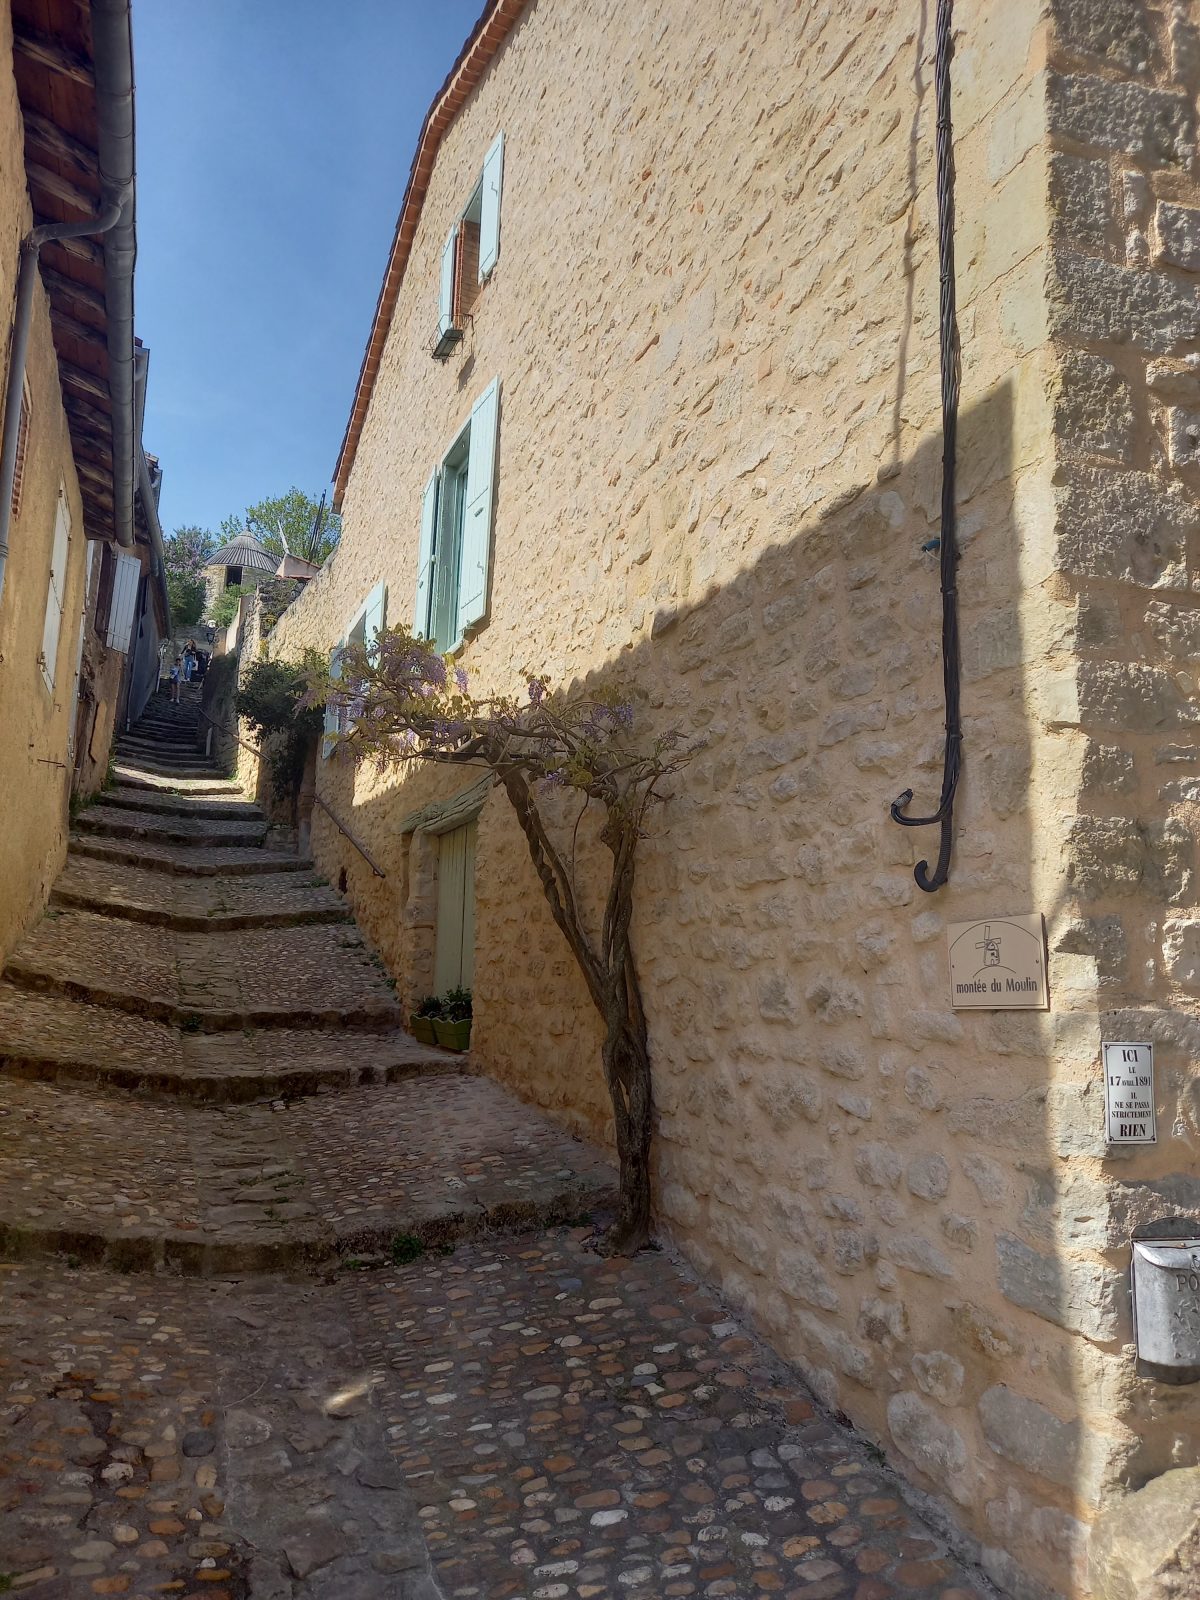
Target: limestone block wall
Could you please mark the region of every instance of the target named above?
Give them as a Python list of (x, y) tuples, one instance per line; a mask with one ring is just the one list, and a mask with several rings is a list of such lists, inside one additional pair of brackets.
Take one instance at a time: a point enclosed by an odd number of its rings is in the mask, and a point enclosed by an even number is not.
[[(0, 772), (5, 775), (4, 825), (0, 835), (0, 963), (41, 910), (50, 886), (65, 860), (71, 773), (67, 754), (86, 565), (83, 514), (61, 399), (47, 299), (37, 288), (26, 367), (31, 400), (27, 455), (19, 511), (12, 521), (4, 592), (0, 604)], [(0, 12), (0, 188), (0, 304), (12, 308), (21, 238), (33, 224), (25, 183), (23, 126), (12, 70), (12, 26), (7, 7)], [(65, 486), (71, 521), (64, 608), (53, 693), (46, 689), (39, 666), (59, 485)]]
[[(269, 649), (330, 648), (375, 581), (387, 580), (389, 621), (410, 619), (421, 490), (481, 389), (500, 376), (501, 408), (490, 616), (462, 658), (477, 687), (514, 689), (524, 673), (632, 687), (645, 726), (681, 725), (705, 741), (646, 844), (635, 929), (656, 1067), (658, 1213), (693, 1260), (976, 1541), (996, 1582), (1017, 1596), (1087, 1594), (1091, 1519), (1169, 1464), (1195, 1461), (1196, 1398), (1135, 1378), (1126, 1282), (1129, 1226), (1158, 1210), (1196, 1210), (1195, 979), (1192, 578), (1195, 422), (1194, 53), (1186, 10), (1080, 0), (958, 0), (954, 99), (963, 380), (959, 478), (966, 764), (950, 886), (927, 898), (911, 877), (937, 836), (892, 825), (887, 804), (909, 784), (928, 810), (940, 785), (942, 704), (936, 557), (939, 458), (931, 20), (917, 8), (626, 0), (599, 13), (579, 0), (538, 0), (455, 119), (439, 154), (347, 492), (341, 548), (274, 629)], [(596, 1024), (502, 797), (482, 813), (477, 858), (476, 1051), (481, 1064), (576, 1130), (608, 1137)], [(423, 991), (436, 882), (427, 849), (404, 819), (473, 778), (440, 769), (382, 776), (323, 762), (318, 787), (387, 870), (380, 880), (317, 812), (313, 846), (410, 998)], [(955, 1012), (950, 1005), (945, 926), (967, 918), (1044, 913), (1050, 938), (1050, 1012)], [(506, 147), (500, 259), (461, 351), (444, 368), (428, 360), (441, 246), (498, 129)], [(1153, 1038), (1159, 1044), (1161, 1145), (1143, 1155), (1105, 1156), (1099, 1052), (1102, 1037)], [(594, 887), (602, 856), (585, 826), (580, 859)]]

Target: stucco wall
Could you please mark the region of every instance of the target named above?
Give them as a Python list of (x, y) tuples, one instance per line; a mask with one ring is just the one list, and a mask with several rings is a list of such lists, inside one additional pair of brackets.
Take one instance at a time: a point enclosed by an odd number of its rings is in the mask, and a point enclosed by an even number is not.
[[(0, 959), (6, 957), (27, 925), (38, 915), (65, 855), (71, 773), (67, 754), (86, 563), (82, 510), (61, 400), (46, 295), (37, 288), (26, 369), (31, 398), (28, 449), (19, 511), (12, 521), (4, 592), (0, 604), (0, 774), (4, 774), (4, 825), (0, 832)], [(32, 224), (25, 183), (22, 122), (11, 67), (11, 19), (7, 8), (0, 8), (0, 147), (6, 158), (0, 165), (0, 303), (11, 317), (20, 239)], [(71, 521), (65, 598), (53, 693), (47, 691), (39, 666), (59, 485), (65, 485)]]
[[(936, 557), (921, 548), (936, 531), (939, 459), (930, 28), (919, 9), (628, 1), (599, 16), (581, 0), (537, 0), (453, 125), (437, 162), (348, 490), (341, 549), (274, 630), (273, 651), (331, 645), (377, 579), (389, 582), (389, 621), (411, 617), (421, 489), (491, 377), (503, 383), (490, 619), (463, 656), (477, 687), (514, 688), (524, 671), (634, 684), (649, 722), (678, 722), (707, 741), (646, 847), (636, 932), (654, 1052), (660, 1214), (697, 1264), (981, 1542), (991, 1575), (1014, 1593), (1085, 1593), (1087, 1528), (1097, 1509), (1171, 1464), (1195, 1460), (1196, 1399), (1134, 1378), (1125, 1285), (1128, 1227), (1158, 1211), (1200, 1207), (1195, 1177), (1196, 893), (1192, 860), (1196, 642), (1189, 565), (1199, 468), (1184, 412), (1195, 405), (1195, 218), (1162, 209), (1193, 202), (1195, 65), (1186, 22), (1140, 6), (959, 0), (954, 102), (963, 378), (959, 491), (966, 764), (951, 885), (933, 898), (916, 890), (911, 869), (938, 841), (889, 822), (887, 804), (911, 783), (919, 811), (937, 802), (942, 714)], [(490, 798), (480, 823), (474, 1044), (482, 1065), (575, 1127), (607, 1134), (595, 1022), (501, 800)], [(313, 841), (329, 876), (343, 869), (362, 923), (410, 995), (418, 991), (429, 931), (429, 863), (400, 828), (407, 813), (468, 781), (428, 771), (402, 783), (325, 764), (320, 789), (388, 869), (380, 882), (317, 814)], [(1048, 922), (1052, 1009), (1046, 1014), (951, 1010), (944, 929), (952, 920), (1043, 912)], [(461, 352), (443, 368), (428, 360), (441, 245), (499, 128), (506, 148), (500, 260)], [(1100, 1038), (1152, 1037), (1160, 1043), (1160, 1147), (1107, 1158), (1101, 1134)]]

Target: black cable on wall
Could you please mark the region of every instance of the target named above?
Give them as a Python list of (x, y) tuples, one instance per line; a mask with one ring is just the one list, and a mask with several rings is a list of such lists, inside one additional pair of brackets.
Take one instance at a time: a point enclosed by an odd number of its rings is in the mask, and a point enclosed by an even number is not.
[(938, 242), (940, 285), (940, 365), (943, 444), (940, 543), (940, 576), (942, 607), (942, 649), (945, 710), (945, 736), (942, 785), (938, 808), (928, 816), (910, 817), (903, 810), (913, 800), (913, 789), (906, 789), (890, 806), (891, 819), (905, 827), (940, 825), (940, 841), (936, 866), (930, 875), (928, 861), (920, 861), (913, 872), (917, 884), (924, 892), (933, 893), (948, 881), (953, 841), (953, 807), (962, 768), (961, 687), (957, 576), (958, 554), (955, 499), (956, 438), (960, 385), (960, 348), (956, 314), (954, 263), (954, 167), (951, 110), (952, 0), (937, 0), (935, 61)]

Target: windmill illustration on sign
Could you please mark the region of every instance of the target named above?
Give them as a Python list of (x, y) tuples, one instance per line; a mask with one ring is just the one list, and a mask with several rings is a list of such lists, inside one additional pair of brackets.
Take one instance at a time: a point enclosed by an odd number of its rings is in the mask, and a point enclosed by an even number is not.
[(1001, 1009), (1006, 1008), (1044, 1009), (1048, 1003), (1043, 922), (1040, 916), (999, 918), (953, 925), (948, 929), (952, 998), (955, 1008)]
[(997, 967), (1001, 965), (1000, 947), (1000, 936), (993, 936), (990, 925), (985, 925), (983, 929), (983, 938), (976, 942), (975, 948), (984, 951), (983, 967)]

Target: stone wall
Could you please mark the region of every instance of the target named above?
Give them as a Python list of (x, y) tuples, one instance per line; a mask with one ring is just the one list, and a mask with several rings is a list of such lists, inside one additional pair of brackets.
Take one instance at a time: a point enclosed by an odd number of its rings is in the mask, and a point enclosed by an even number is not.
[[(43, 908), (49, 887), (65, 860), (71, 778), (68, 748), (86, 566), (86, 546), (82, 510), (60, 390), (47, 298), (39, 285), (35, 297), (26, 368), (31, 400), (27, 455), (19, 509), (11, 524), (5, 585), (0, 607), (0, 774), (4, 774), (4, 824), (0, 834), (0, 963)], [(0, 8), (0, 180), (0, 302), (12, 316), (20, 240), (33, 223), (25, 182), (23, 125), (12, 70), (12, 26), (8, 7)], [(52, 693), (46, 687), (39, 665), (59, 487), (65, 487), (71, 522), (63, 614)]]
[[(342, 546), (273, 632), (272, 651), (331, 646), (379, 577), (389, 582), (388, 620), (410, 620), (422, 487), (479, 392), (498, 374), (502, 388), (490, 618), (463, 655), (476, 687), (513, 689), (527, 670), (570, 681), (632, 684), (648, 725), (680, 724), (706, 741), (646, 845), (635, 929), (655, 1059), (659, 1215), (696, 1264), (979, 1542), (989, 1573), (1014, 1595), (1086, 1594), (1088, 1525), (1095, 1511), (1196, 1449), (1195, 1397), (1134, 1378), (1126, 1289), (1129, 1226), (1156, 1209), (1200, 1208), (1188, 1170), (1200, 1113), (1188, 1072), (1200, 938), (1193, 912), (1190, 577), (1196, 329), (1191, 34), (1174, 13), (1092, 0), (959, 0), (954, 98), (963, 379), (959, 494), (966, 762), (950, 886), (927, 898), (911, 877), (937, 836), (892, 825), (887, 804), (909, 784), (928, 810), (940, 785), (942, 712), (936, 556), (939, 455), (931, 20), (916, 9), (625, 1), (600, 15), (579, 0), (532, 5), (449, 131), (436, 165), (346, 495)], [(502, 799), (493, 795), (480, 818), (474, 1047), (484, 1067), (579, 1131), (609, 1137), (595, 1020)], [(317, 812), (313, 846), (410, 998), (422, 985), (437, 867), (404, 818), (468, 782), (442, 770), (382, 778), (329, 762), (319, 788), (387, 869), (381, 881)], [(1050, 1013), (954, 1012), (949, 1001), (945, 927), (954, 920), (1043, 912), (1050, 932)], [(441, 246), (498, 129), (506, 148), (500, 260), (461, 351), (443, 368), (428, 360)], [(1147, 1155), (1104, 1156), (1100, 1037), (1159, 1041), (1161, 1144)]]

